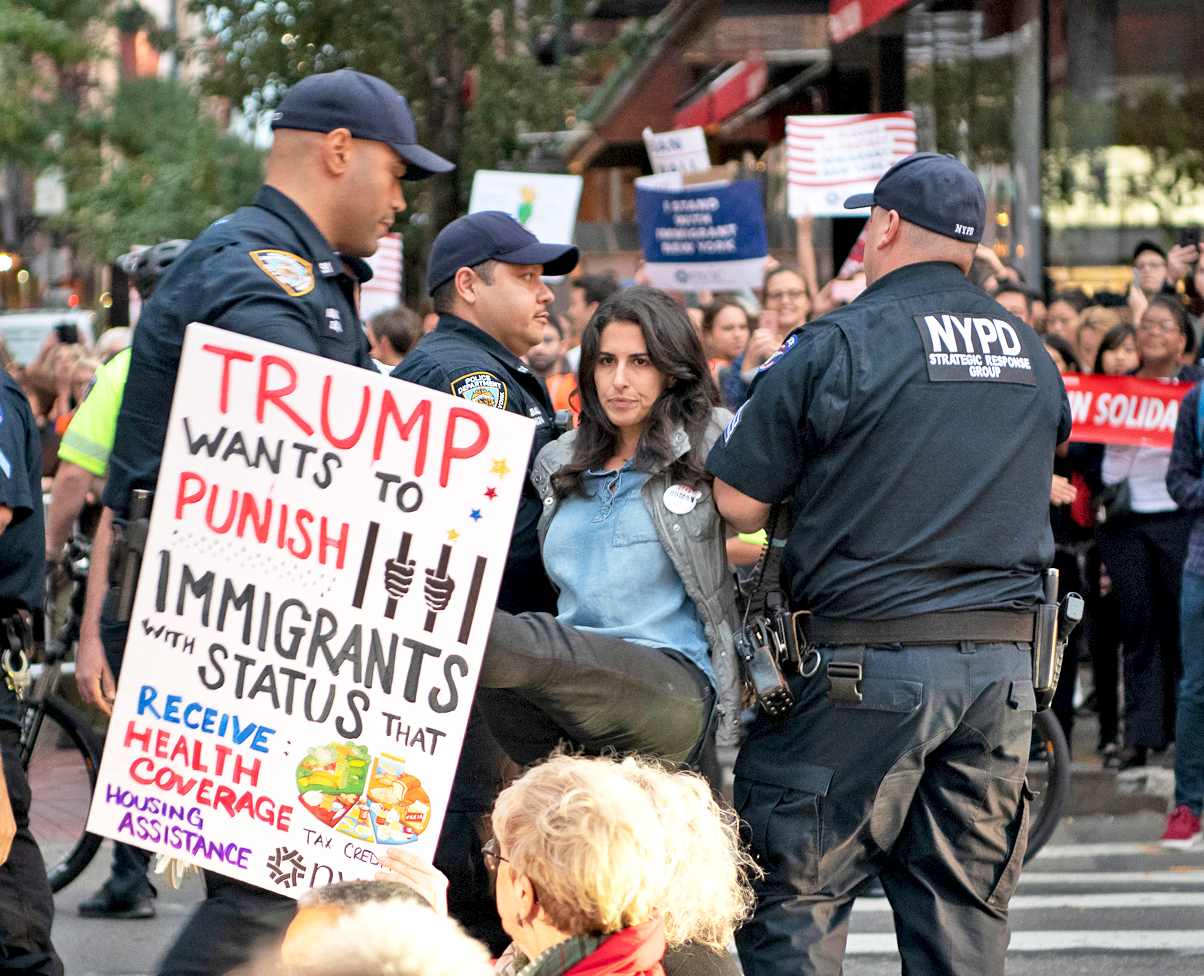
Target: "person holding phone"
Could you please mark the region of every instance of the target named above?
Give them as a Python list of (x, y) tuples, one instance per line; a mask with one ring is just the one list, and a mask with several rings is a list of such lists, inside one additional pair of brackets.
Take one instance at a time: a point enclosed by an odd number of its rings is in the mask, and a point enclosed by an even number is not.
[(808, 321), (812, 308), (812, 302), (806, 281), (797, 270), (786, 265), (777, 265), (765, 275), (762, 294), (763, 310), (758, 318), (758, 327), (752, 334), (743, 353), (733, 360), (724, 381), (722, 392), (724, 406), (735, 411), (747, 400), (749, 387), (758, 370), (771, 359), (790, 333)]

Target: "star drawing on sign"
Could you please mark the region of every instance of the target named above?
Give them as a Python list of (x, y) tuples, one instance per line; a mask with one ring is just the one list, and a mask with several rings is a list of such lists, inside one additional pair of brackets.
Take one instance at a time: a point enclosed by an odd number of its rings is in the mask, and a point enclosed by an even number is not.
[(493, 459), (493, 464), (490, 470), (490, 473), (496, 473), (501, 479), (510, 471), (505, 458), (501, 459)]
[(453, 542), (458, 539), (460, 534), (456, 531), (457, 530), (453, 528), (447, 531), (447, 536), (448, 540)]
[(475, 521), (479, 521), (482, 517), (480, 509), (472, 509), (470, 513), (470, 517)]
[(486, 497), (492, 500), (497, 497), (497, 490), (493, 487), (488, 487), (484, 493)]

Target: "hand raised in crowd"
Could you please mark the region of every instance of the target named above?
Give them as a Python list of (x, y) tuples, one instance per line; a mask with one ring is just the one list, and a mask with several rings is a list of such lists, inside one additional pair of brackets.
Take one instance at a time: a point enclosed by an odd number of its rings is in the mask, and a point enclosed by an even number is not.
[(771, 312), (762, 312), (760, 319), (761, 324), (753, 333), (749, 340), (745, 353), (744, 368), (746, 370), (758, 367), (771, 357), (781, 343), (776, 331), (777, 315)]
[(440, 612), (446, 609), (456, 585), (451, 577), (442, 577), (435, 575), (436, 570), (427, 567), (426, 572), (426, 581), (424, 589), (424, 596), (429, 609), (434, 612)]
[(1056, 505), (1070, 504), (1074, 502), (1078, 493), (1077, 489), (1073, 486), (1067, 478), (1054, 474), (1052, 481), (1050, 499), (1051, 504)]
[(408, 851), (397, 849), (389, 849), (379, 856), (382, 869), (375, 874), (375, 880), (402, 883), (413, 889), (430, 903), (437, 913), (447, 915), (447, 902), (448, 878), (434, 866)]
[(1135, 284), (1131, 284), (1127, 293), (1126, 302), (1130, 310), (1134, 326), (1139, 323), (1149, 303), (1143, 292)]
[(1171, 248), (1167, 255), (1167, 280), (1173, 285), (1192, 274), (1198, 261), (1199, 255), (1198, 245), (1178, 245)]
[(392, 598), (400, 599), (406, 595), (413, 580), (415, 561), (411, 560), (405, 562), (391, 558), (386, 560), (385, 567), (385, 588)]
[(1204, 296), (1204, 243), (1196, 246), (1197, 253), (1193, 261), (1193, 266), (1192, 271), (1195, 288), (1198, 295)]

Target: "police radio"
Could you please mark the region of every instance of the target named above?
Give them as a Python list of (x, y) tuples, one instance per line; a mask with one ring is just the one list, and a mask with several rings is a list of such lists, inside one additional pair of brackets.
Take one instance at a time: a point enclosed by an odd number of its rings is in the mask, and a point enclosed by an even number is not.
[(1060, 571), (1050, 568), (1044, 574), (1044, 601), (1037, 609), (1032, 647), (1034, 689), (1038, 712), (1049, 707), (1053, 700), (1061, 670), (1067, 639), (1084, 616), (1084, 600), (1078, 593), (1070, 593), (1059, 603), (1057, 599)]

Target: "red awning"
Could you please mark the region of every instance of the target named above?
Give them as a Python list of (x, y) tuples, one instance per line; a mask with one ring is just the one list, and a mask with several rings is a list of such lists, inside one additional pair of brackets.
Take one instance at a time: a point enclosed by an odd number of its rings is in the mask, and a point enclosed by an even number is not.
[(759, 61), (740, 61), (713, 81), (699, 98), (677, 112), (674, 118), (673, 129), (678, 129), (699, 126), (705, 127), (721, 121), (762, 95), (767, 88), (768, 74), (766, 63)]
[(909, 0), (830, 0), (829, 15), (830, 32), (834, 43), (840, 43), (882, 19), (894, 11), (906, 5)]

